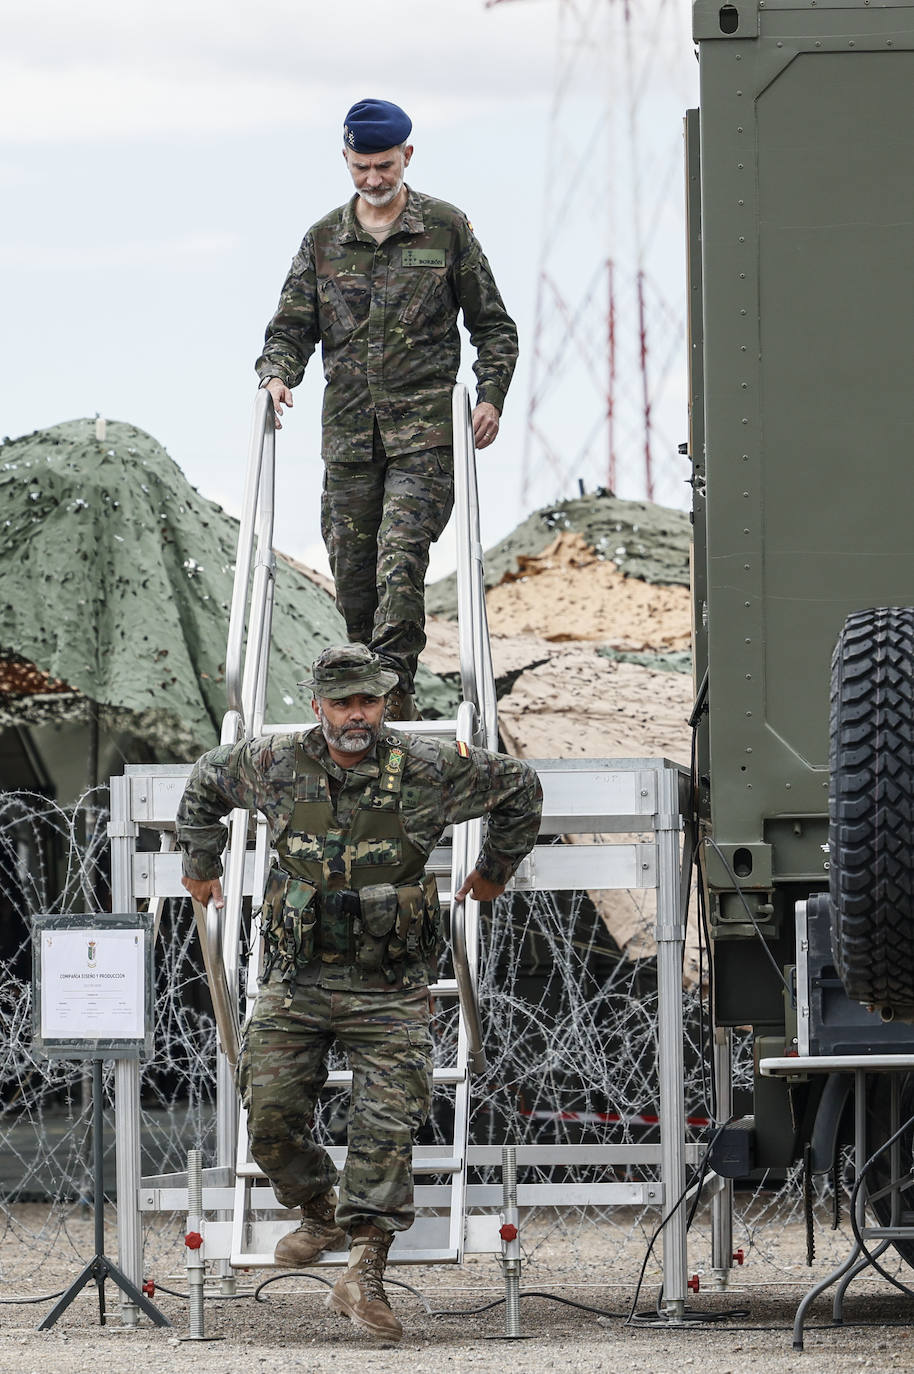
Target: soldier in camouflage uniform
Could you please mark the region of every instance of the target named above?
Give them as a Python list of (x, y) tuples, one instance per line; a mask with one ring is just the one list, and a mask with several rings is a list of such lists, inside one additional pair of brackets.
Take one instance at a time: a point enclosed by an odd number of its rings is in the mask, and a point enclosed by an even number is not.
[(346, 116), (343, 151), (358, 194), (309, 229), (289, 271), (256, 368), (281, 415), (320, 340), (325, 378), (322, 454), (326, 465), (321, 514), (322, 531), (336, 585), (336, 597), (350, 640), (369, 644), (399, 677), (387, 718), (408, 719), (415, 715), (412, 693), (417, 662), (424, 645), (424, 583), (430, 547), (444, 529), (453, 505), (451, 394), (460, 362), (459, 310), (476, 351), (477, 403), (472, 416), (477, 449), (493, 442), (517, 357), (517, 334), (467, 216), (451, 205), (414, 191), (402, 181), (414, 148), (406, 142), (412, 123), (398, 106), (373, 100), (359, 102)]
[[(535, 771), (520, 760), (463, 745), (432, 742), (384, 727), (385, 695), (397, 681), (368, 647), (355, 644), (325, 650), (314, 664), (311, 685), (320, 730), (269, 736), (212, 750), (195, 764), (177, 814), (177, 834), (184, 856), (184, 885), (198, 901), (222, 900), (219, 878), (225, 831), (219, 820), (235, 807), (264, 812), (278, 859), (268, 878), (261, 917), (266, 957), (258, 999), (245, 1033), (239, 1076), (253, 1155), (267, 1175), (282, 1206), (301, 1208), (302, 1224), (276, 1246), (277, 1263), (301, 1266), (351, 1240), (349, 1266), (332, 1290), (331, 1305), (374, 1334), (395, 1341), (403, 1332), (384, 1295), (382, 1280), (389, 1242), (413, 1223), (412, 1143), (430, 1108), (432, 1079), (428, 986), (435, 979), (443, 932), (434, 878), (424, 866), (446, 825), (487, 814), (486, 835), (475, 867), (455, 897), (490, 900), (499, 894), (537, 837), (543, 794)], [(336, 1201), (337, 1170), (311, 1133), (315, 1104), (327, 1077), (326, 1055), (334, 1039), (346, 1048), (353, 1077), (347, 1160)]]

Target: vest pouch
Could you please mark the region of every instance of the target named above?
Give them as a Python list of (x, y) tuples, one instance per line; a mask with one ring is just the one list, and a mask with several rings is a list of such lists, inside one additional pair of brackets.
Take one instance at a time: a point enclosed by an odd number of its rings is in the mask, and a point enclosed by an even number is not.
[(308, 964), (314, 957), (317, 951), (317, 890), (314, 884), (300, 879), (288, 878), (282, 905), (282, 927), (279, 941), (280, 949), (285, 959), (300, 965)]
[(287, 875), (279, 868), (271, 868), (267, 878), (262, 905), (260, 909), (261, 929), (268, 943), (272, 945), (280, 945), (283, 926), (283, 900), (288, 880)]
[(321, 958), (324, 963), (350, 965), (353, 959), (354, 937), (360, 911), (359, 893), (349, 889), (336, 889), (324, 894), (322, 900), (321, 923)]
[(437, 963), (444, 946), (443, 931), (436, 879), (434, 875), (425, 875), (422, 884), (424, 899), (424, 906), (420, 944), (421, 953), (431, 962)]
[(367, 886), (360, 889), (361, 914), (358, 922), (356, 940), (356, 963), (360, 971), (367, 973), (379, 970), (389, 955), (395, 957), (390, 937), (394, 929), (398, 914), (398, 891), (391, 883)]

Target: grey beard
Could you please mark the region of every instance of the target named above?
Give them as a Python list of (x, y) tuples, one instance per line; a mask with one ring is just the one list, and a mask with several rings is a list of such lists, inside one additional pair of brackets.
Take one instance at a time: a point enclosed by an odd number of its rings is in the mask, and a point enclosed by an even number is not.
[(370, 192), (363, 190), (359, 193), (367, 203), (376, 208), (380, 208), (391, 203), (399, 194), (403, 186), (405, 177), (401, 176), (394, 187), (382, 192)]
[(366, 725), (357, 727), (353, 726), (333, 727), (319, 706), (319, 717), (321, 729), (326, 742), (339, 751), (345, 753), (363, 752), (373, 747), (380, 733), (380, 725), (376, 728)]

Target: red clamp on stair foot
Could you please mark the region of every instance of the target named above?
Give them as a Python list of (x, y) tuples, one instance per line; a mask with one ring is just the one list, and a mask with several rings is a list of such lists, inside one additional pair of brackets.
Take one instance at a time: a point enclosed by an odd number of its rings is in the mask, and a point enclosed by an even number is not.
[(190, 1232), (185, 1235), (184, 1242), (186, 1248), (193, 1250), (201, 1248), (203, 1241), (202, 1235), (198, 1232)]
[(150, 1279), (142, 1283), (142, 1290), (143, 1294), (150, 1298), (154, 1297), (156, 1289), (155, 1281)]
[(697, 1294), (700, 1290), (700, 1277), (695, 1273), (687, 1282), (687, 1287), (689, 1291)]
[(732, 1259), (739, 1267), (743, 1265), (745, 1257), (743, 1248), (740, 1248), (733, 1252)]
[(515, 1240), (518, 1234), (518, 1230), (516, 1226), (510, 1223), (505, 1223), (500, 1228), (499, 1235), (503, 1241), (508, 1242)]

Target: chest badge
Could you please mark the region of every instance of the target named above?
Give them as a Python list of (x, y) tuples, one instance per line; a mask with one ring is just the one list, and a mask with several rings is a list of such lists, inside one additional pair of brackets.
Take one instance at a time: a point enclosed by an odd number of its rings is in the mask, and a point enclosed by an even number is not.
[(419, 267), (446, 268), (446, 250), (430, 248), (403, 248), (401, 261), (404, 268)]
[(389, 791), (397, 790), (399, 778), (404, 763), (405, 753), (402, 747), (395, 746), (389, 750), (382, 787)]

